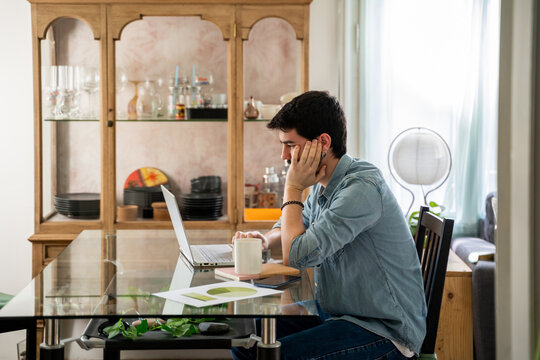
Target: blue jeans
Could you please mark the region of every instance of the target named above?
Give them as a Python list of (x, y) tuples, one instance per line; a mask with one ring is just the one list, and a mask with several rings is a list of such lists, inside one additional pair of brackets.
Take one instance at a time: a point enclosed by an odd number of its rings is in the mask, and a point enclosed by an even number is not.
[[(276, 319), (276, 337), (281, 343), (281, 358), (294, 360), (309, 359), (348, 359), (397, 360), (406, 359), (397, 349), (391, 341), (373, 333), (345, 320), (334, 320), (323, 322), (318, 318), (292, 318), (294, 319), (280, 318)], [(238, 347), (232, 348), (232, 355), (235, 360), (241, 360), (256, 359), (256, 345), (249, 349)], [(257, 328), (260, 334), (260, 321), (257, 319)]]

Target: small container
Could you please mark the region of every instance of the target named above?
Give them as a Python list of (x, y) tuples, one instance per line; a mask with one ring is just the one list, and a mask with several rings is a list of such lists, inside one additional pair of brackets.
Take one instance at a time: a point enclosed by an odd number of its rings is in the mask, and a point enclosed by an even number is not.
[(117, 207), (117, 220), (118, 222), (129, 221), (133, 221), (137, 220), (138, 205), (122, 205)]
[(258, 205), (258, 197), (255, 185), (247, 184), (246, 183), (244, 190), (245, 206), (243, 207), (248, 208), (256, 208)]
[(186, 118), (186, 108), (184, 104), (182, 104), (178, 103), (176, 106), (176, 111), (175, 118), (178, 120), (182, 120)]
[(170, 219), (169, 213), (165, 202), (154, 202), (153, 204), (152, 202), (153, 214), (153, 219), (157, 221), (169, 221)]

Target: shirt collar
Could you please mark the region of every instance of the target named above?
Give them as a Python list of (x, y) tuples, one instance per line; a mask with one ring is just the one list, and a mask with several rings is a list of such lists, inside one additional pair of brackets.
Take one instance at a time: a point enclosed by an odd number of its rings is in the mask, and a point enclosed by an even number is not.
[(324, 196), (327, 200), (331, 196), (337, 186), (341, 181), (346, 174), (349, 168), (353, 161), (352, 157), (346, 154), (341, 157), (325, 189), (321, 185), (321, 190), (318, 196)]

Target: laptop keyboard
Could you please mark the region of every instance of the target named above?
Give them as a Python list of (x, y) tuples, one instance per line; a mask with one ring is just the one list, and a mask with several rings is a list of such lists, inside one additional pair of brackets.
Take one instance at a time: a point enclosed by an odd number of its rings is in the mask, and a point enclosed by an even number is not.
[(217, 246), (214, 245), (210, 246), (203, 246), (191, 247), (192, 253), (196, 262), (201, 263), (217, 263), (232, 262), (232, 247), (229, 245), (221, 245)]

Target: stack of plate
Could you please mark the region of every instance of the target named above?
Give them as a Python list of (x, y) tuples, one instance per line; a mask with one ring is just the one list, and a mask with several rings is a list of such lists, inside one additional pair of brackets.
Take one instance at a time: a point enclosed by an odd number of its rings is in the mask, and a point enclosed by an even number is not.
[(155, 186), (151, 187), (142, 187), (124, 188), (124, 205), (138, 205), (138, 217), (147, 218), (153, 218), (153, 210), (151, 204), (155, 202), (163, 202), (164, 200), (163, 194), (159, 186)]
[(192, 193), (188, 194), (181, 194), (180, 196), (181, 202), (180, 209), (183, 220), (216, 220), (222, 216), (223, 196), (219, 194), (203, 193)]
[(99, 218), (100, 210), (100, 193), (66, 193), (64, 194), (59, 194), (54, 196), (55, 206), (58, 213), (73, 218), (82, 218), (86, 219), (95, 218)]

